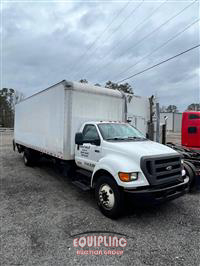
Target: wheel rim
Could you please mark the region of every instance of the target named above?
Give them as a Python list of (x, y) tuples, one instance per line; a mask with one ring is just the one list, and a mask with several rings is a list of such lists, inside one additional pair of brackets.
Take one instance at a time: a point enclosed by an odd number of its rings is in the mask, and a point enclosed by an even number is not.
[(111, 187), (107, 184), (102, 184), (99, 190), (99, 200), (101, 205), (106, 209), (112, 209), (115, 203), (115, 198), (114, 193)]

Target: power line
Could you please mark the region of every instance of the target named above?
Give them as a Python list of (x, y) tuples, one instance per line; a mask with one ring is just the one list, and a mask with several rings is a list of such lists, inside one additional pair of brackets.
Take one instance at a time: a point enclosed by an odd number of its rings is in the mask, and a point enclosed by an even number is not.
[[(133, 9), (128, 16), (126, 16), (124, 20), (113, 30), (106, 40), (107, 42), (113, 34), (118, 31), (123, 24), (128, 20), (130, 16), (134, 14), (139, 7), (144, 3), (144, 0), (142, 0), (141, 3), (140, 3), (135, 7)], [(94, 50), (90, 55), (90, 59), (92, 54), (93, 55), (99, 47), (97, 46), (95, 50), (94, 48)], [(88, 71), (87, 69), (86, 72)]]
[[(141, 26), (149, 20), (150, 20), (150, 19), (167, 1), (168, 1), (170, 0), (165, 0), (165, 1), (161, 3), (158, 7), (154, 9), (152, 13), (151, 13), (141, 22), (136, 25), (134, 29), (129, 32), (124, 37), (123, 36), (113, 48), (112, 46), (110, 52), (107, 53), (107, 54), (100, 58), (101, 61), (107, 57), (108, 57), (109, 54), (120, 45), (123, 40), (124, 43), (124, 39), (125, 40), (131, 35), (133, 36), (140, 28)], [(97, 71), (101, 70), (104, 66), (104, 65), (96, 68), (96, 70), (97, 70), (94, 75), (98, 72)], [(84, 74), (86, 74), (90, 69), (90, 67), (89, 67)]]
[[(194, 1), (182, 9), (177, 13), (171, 17), (161, 24), (156, 28), (152, 31), (146, 35), (141, 39), (134, 45), (128, 49), (127, 48), (126, 53), (136, 47), (153, 34), (159, 30), (171, 21), (181, 14), (187, 9), (195, 3), (198, 1), (196, 0)], [(109, 64), (109, 65), (113, 63), (113, 62), (117, 60), (115, 59), (116, 60), (112, 60)], [(108, 64), (107, 65), (108, 67)]]
[(197, 19), (197, 20), (190, 24), (182, 30), (180, 31), (165, 42), (163, 44), (156, 48), (151, 52), (142, 58), (134, 64), (127, 68), (122, 72), (115, 76), (118, 77), (125, 73), (136, 66), (138, 64), (144, 60), (145, 59), (152, 55), (152, 54), (156, 52), (162, 48), (170, 42), (172, 41), (187, 30), (199, 21), (200, 19)]
[(190, 51), (195, 49), (199, 47), (200, 45), (200, 44), (197, 45), (192, 47), (184, 51), (169, 58), (154, 65), (145, 69), (130, 76), (121, 80), (116, 82), (116, 83), (120, 83), (132, 78), (143, 73), (152, 69), (158, 66), (171, 60), (184, 54), (189, 52)]
[[(114, 22), (120, 15), (125, 9), (129, 4), (131, 0), (129, 0), (129, 1), (124, 4), (126, 5), (123, 5), (123, 6), (117, 13), (111, 21), (104, 29), (96, 38), (92, 43), (86, 50), (79, 58), (77, 61), (77, 63), (85, 57), (89, 50), (93, 49), (92, 48), (95, 44), (103, 35), (110, 27)], [(78, 64), (75, 64), (72, 68), (71, 70), (75, 69), (73, 68)]]
[(120, 28), (129, 18), (129, 17), (135, 13), (138, 8), (139, 10), (139, 8), (144, 2), (144, 0), (142, 0), (141, 3), (140, 3), (134, 8), (133, 9), (128, 16), (126, 16), (124, 20), (119, 24), (117, 28), (114, 29), (114, 30), (109, 36), (106, 40), (107, 42), (113, 34), (120, 29)]

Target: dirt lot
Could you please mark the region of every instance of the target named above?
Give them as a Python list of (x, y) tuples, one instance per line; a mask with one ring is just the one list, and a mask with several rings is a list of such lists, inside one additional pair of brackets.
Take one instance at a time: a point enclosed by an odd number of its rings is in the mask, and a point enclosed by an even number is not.
[[(71, 184), (69, 180), (59, 175), (51, 163), (44, 163), (37, 167), (31, 168), (25, 167), (20, 154), (13, 152), (11, 148), (11, 134), (0, 133), (0, 166), (1, 188), (0, 203), (1, 225), (1, 265), (109, 265), (196, 265), (200, 265), (200, 194), (188, 194), (176, 200), (161, 206), (154, 207), (130, 208), (123, 217), (115, 221), (105, 218), (99, 211), (94, 201), (94, 195), (90, 192), (82, 192)], [(76, 234), (81, 234), (76, 237), (91, 235), (112, 235), (101, 231), (112, 231), (124, 234), (128, 245), (124, 248), (114, 248), (125, 252), (121, 255), (76, 255), (77, 248), (73, 247), (73, 240)], [(104, 250), (109, 248), (101, 248)]]

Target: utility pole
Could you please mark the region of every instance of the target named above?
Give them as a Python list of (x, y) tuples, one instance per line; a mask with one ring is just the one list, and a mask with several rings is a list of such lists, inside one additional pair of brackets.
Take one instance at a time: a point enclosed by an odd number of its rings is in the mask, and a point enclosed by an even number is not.
[(160, 112), (159, 103), (156, 103), (156, 142), (160, 142)]
[(154, 140), (154, 129), (153, 116), (154, 114), (153, 109), (154, 101), (154, 97), (153, 95), (149, 98), (150, 108), (150, 120), (148, 124), (148, 137), (150, 140)]

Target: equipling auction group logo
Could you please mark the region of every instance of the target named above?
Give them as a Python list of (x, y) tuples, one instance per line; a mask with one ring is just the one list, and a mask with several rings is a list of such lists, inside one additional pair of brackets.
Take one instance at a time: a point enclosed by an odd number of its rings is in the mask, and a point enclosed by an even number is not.
[[(101, 233), (107, 234), (105, 235), (93, 235), (77, 237), (73, 239), (73, 246), (78, 249), (76, 250), (76, 254), (79, 255), (122, 255), (124, 251), (123, 248), (127, 247), (127, 241), (124, 235), (120, 233), (108, 231), (102, 231), (99, 233), (103, 234)], [(90, 232), (86, 232), (75, 235), (74, 236), (84, 235), (93, 233), (91, 230)], [(120, 237), (118, 237), (115, 235), (120, 235)], [(111, 236), (111, 234), (113, 235), (114, 234), (115, 236)]]

